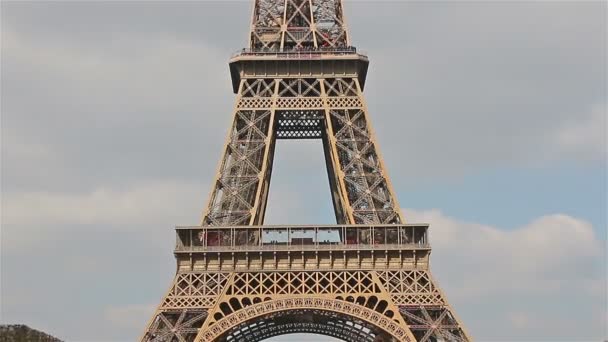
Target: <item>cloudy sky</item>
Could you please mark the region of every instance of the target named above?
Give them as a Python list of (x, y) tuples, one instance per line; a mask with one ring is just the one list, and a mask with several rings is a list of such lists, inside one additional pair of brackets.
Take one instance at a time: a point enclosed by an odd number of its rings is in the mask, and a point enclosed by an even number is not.
[[(354, 45), (369, 54), (371, 62), (366, 96), (381, 149), (408, 221), (431, 223), (432, 271), (471, 334), (479, 341), (597, 341), (606, 337), (606, 3), (557, 1), (479, 2), (384, 2), (352, 0), (345, 5)], [(69, 341), (131, 341), (137, 338), (173, 277), (175, 264), (172, 254), (175, 225), (196, 224), (205, 202), (229, 123), (233, 104), (227, 60), (232, 52), (245, 46), (251, 5), (248, 1), (201, 2), (2, 2), (1, 20), (1, 141), (2, 145), (1, 323), (25, 323)], [(320, 142), (281, 141), (277, 146), (267, 223), (334, 223)]]

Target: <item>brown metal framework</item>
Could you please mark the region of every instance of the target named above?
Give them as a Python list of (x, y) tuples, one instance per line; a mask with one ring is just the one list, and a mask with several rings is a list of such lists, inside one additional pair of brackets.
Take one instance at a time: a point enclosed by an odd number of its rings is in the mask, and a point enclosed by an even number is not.
[[(363, 95), (368, 59), (351, 47), (340, 0), (255, 0), (250, 45), (232, 57), (230, 67), (236, 99), (233, 120), (210, 196), (199, 227), (177, 227), (177, 273), (171, 286), (148, 325), (140, 341), (259, 341), (276, 335), (307, 332), (331, 336), (347, 341), (471, 341), (429, 272), (430, 247), (427, 224), (405, 224), (370, 124)], [(263, 226), (276, 139), (322, 139), (337, 224), (324, 226)]]
[(343, 13), (342, 2), (338, 0), (256, 0), (254, 4), (254, 10), (251, 29), (250, 49), (266, 51), (282, 51), (294, 49), (321, 48), (336, 48), (345, 47), (350, 45)]

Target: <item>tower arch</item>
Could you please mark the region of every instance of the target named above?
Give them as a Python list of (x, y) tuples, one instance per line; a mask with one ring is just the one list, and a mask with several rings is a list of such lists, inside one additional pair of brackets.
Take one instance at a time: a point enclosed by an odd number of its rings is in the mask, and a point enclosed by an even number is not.
[(383, 314), (361, 305), (343, 300), (327, 298), (301, 297), (269, 300), (240, 309), (218, 320), (197, 336), (197, 340), (225, 342), (234, 341), (260, 341), (275, 336), (298, 333), (309, 333), (330, 336), (349, 342), (366, 341), (370, 342), (411, 341), (406, 332), (397, 321)]

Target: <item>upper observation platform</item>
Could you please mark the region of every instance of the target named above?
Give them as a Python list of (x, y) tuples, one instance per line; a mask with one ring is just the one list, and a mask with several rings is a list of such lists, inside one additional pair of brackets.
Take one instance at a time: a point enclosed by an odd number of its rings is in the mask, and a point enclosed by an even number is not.
[(239, 83), (242, 78), (306, 78), (329, 77), (357, 77), (363, 91), (365, 83), (369, 62), (367, 55), (357, 51), (356, 47), (322, 47), (318, 48), (310, 47), (297, 47), (289, 50), (269, 49), (243, 49), (232, 55), (229, 63), (234, 94), (238, 92)]

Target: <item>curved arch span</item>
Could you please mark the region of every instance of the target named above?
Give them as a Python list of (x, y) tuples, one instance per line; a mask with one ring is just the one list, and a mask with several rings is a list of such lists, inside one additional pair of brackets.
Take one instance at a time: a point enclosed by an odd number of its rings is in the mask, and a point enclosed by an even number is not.
[(282, 299), (270, 300), (248, 306), (220, 319), (202, 332), (201, 341), (259, 341), (274, 336), (295, 333), (315, 333), (339, 338), (345, 341), (411, 341), (408, 332), (397, 321), (375, 311), (354, 303), (342, 300), (326, 298), (284, 298)]

